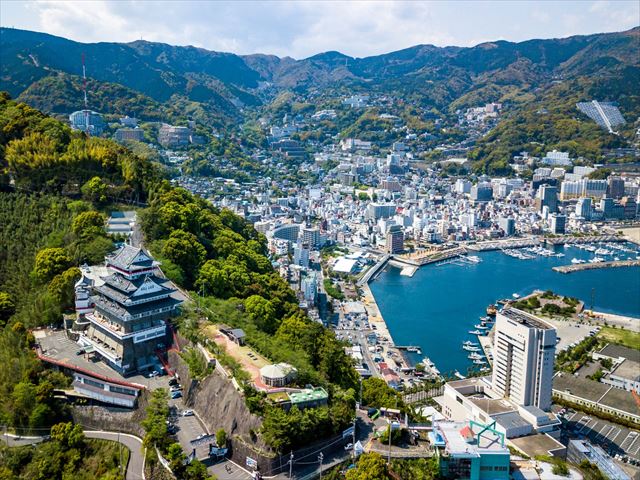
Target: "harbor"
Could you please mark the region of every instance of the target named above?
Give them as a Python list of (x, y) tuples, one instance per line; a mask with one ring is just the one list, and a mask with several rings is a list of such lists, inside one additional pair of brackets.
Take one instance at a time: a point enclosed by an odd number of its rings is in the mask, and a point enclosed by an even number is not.
[[(487, 305), (495, 305), (499, 299), (515, 300), (536, 290), (552, 290), (561, 294), (583, 299), (596, 310), (609, 314), (636, 318), (640, 316), (640, 299), (637, 294), (640, 289), (640, 271), (634, 258), (638, 254), (636, 245), (612, 241), (607, 237), (607, 243), (564, 245), (542, 247), (541, 245), (526, 246), (515, 250), (532, 258), (525, 261), (505, 253), (500, 249), (478, 252), (479, 262), (474, 264), (460, 264), (450, 259), (418, 269), (412, 279), (401, 274), (397, 268), (385, 268), (367, 288), (375, 298), (377, 311), (384, 315), (384, 333), (398, 345), (420, 346), (422, 355), (406, 351), (406, 355), (418, 363), (427, 355), (428, 361), (439, 373), (455, 375), (455, 371), (464, 376), (471, 369), (488, 368), (491, 361), (491, 343), (487, 328), (478, 319), (486, 315)], [(565, 276), (553, 268), (573, 266), (572, 258), (584, 261), (587, 266), (599, 248), (613, 252), (610, 256), (632, 257), (625, 269), (597, 268), (578, 269), (572, 282), (566, 282)], [(462, 348), (464, 341), (476, 342), (484, 358), (468, 358), (472, 352)], [(474, 361), (487, 360), (486, 365)]]

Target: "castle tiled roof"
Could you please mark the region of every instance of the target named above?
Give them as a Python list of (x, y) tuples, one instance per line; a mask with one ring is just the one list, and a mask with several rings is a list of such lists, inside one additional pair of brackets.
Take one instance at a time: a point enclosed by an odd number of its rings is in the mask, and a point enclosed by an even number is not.
[(116, 268), (129, 271), (129, 270), (133, 270), (152, 267), (154, 262), (151, 256), (141, 248), (132, 246), (125, 243), (122, 247), (107, 258), (108, 263)]

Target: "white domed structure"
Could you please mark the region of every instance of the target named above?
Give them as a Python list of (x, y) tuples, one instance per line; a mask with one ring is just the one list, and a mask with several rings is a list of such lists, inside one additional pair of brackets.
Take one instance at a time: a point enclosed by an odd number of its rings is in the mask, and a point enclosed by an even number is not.
[(282, 387), (287, 385), (297, 376), (297, 370), (292, 366), (286, 363), (268, 365), (260, 369), (260, 374), (262, 382), (273, 387)]

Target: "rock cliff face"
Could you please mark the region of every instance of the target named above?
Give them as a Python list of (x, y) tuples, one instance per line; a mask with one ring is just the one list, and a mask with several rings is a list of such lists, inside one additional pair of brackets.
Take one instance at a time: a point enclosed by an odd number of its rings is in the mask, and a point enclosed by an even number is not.
[(176, 352), (169, 352), (169, 359), (170, 365), (179, 375), (180, 381), (184, 388), (186, 405), (196, 411), (211, 433), (223, 428), (227, 432), (233, 457), (243, 456), (240, 461), (244, 464), (245, 454), (254, 457), (259, 456), (258, 452), (266, 453), (265, 462), (270, 450), (256, 435), (262, 424), (261, 418), (249, 412), (242, 394), (236, 390), (230, 379), (219, 372), (215, 371), (204, 379), (200, 381), (191, 379), (187, 365)]

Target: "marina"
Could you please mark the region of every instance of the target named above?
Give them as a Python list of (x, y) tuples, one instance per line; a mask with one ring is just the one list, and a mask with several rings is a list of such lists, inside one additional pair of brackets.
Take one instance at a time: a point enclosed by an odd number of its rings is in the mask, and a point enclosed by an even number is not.
[[(421, 346), (422, 355), (407, 350), (405, 354), (414, 361), (419, 363), (426, 354), (439, 372), (453, 374), (457, 371), (464, 376), (472, 369), (487, 368), (491, 361), (490, 329), (492, 325), (491, 314), (505, 302), (499, 299), (516, 299), (537, 290), (552, 290), (560, 294), (580, 298), (598, 311), (640, 318), (640, 299), (637, 294), (640, 289), (640, 267), (587, 269), (574, 273), (571, 282), (567, 282), (565, 276), (552, 268), (557, 267), (575, 267), (574, 258), (584, 261), (584, 265), (595, 265), (589, 261), (596, 257), (595, 250), (602, 248), (615, 251), (618, 256), (635, 259), (639, 252), (634, 244), (609, 242), (593, 244), (559, 245), (539, 248), (552, 253), (522, 252), (534, 257), (525, 262), (505, 254), (500, 250), (477, 252), (480, 262), (462, 265), (452, 262), (442, 265), (432, 265), (420, 268), (412, 278), (401, 276), (398, 269), (388, 267), (369, 286), (385, 319), (386, 327), (397, 343)], [(487, 364), (474, 363), (477, 358), (467, 358), (471, 353), (484, 353)], [(526, 246), (516, 250), (532, 249), (536, 246)], [(594, 247), (593, 251), (580, 247)]]

